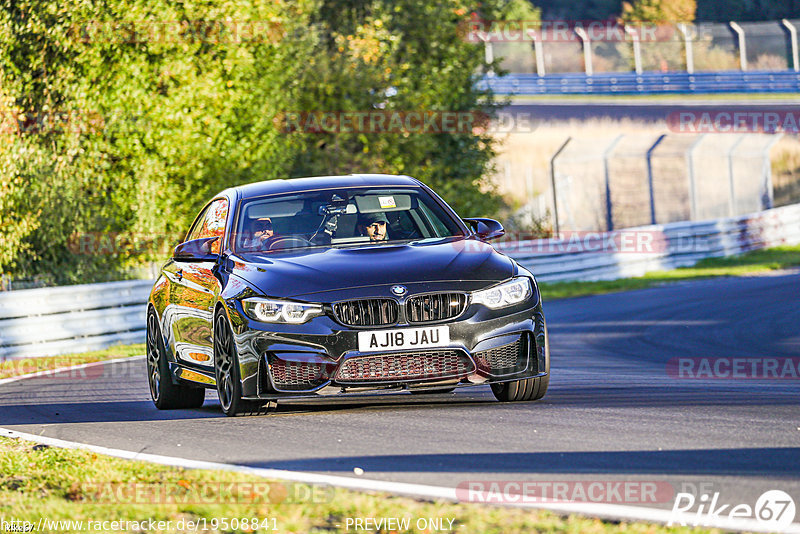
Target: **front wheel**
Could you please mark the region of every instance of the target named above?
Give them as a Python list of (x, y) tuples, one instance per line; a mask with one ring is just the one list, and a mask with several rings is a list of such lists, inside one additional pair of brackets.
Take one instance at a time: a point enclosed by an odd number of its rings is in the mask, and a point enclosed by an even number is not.
[(266, 412), (265, 402), (243, 400), (242, 395), (242, 388), (240, 376), (238, 359), (233, 338), (233, 333), (224, 314), (219, 313), (215, 319), (214, 338), (214, 353), (215, 375), (219, 400), (223, 411), (227, 416), (248, 415), (258, 415)]
[(549, 374), (543, 377), (529, 378), (516, 381), (493, 384), (491, 384), (492, 391), (497, 400), (504, 402), (523, 401), (528, 401), (541, 399), (545, 395), (549, 385)]
[(162, 410), (188, 408), (198, 408), (202, 406), (205, 396), (205, 389), (182, 385), (173, 383), (167, 361), (166, 352), (157, 317), (152, 308), (148, 313), (146, 327), (146, 341), (148, 382), (152, 400), (157, 408)]

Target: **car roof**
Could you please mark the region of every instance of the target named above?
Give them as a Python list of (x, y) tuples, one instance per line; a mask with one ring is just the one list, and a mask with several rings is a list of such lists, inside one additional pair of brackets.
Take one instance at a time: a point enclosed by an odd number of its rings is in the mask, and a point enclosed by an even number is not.
[(224, 191), (220, 195), (227, 194), (234, 197), (237, 192), (242, 199), (275, 194), (293, 193), (315, 190), (356, 187), (383, 186), (421, 186), (420, 182), (412, 177), (401, 175), (373, 174), (350, 174), (352, 175), (310, 177), (300, 178), (271, 180), (247, 184), (230, 188)]

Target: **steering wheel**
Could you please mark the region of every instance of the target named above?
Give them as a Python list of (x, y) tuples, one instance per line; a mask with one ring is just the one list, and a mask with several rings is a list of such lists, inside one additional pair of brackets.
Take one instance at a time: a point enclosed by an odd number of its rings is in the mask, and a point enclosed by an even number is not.
[(312, 246), (313, 244), (306, 239), (298, 236), (274, 236), (267, 239), (266, 246), (267, 250), (274, 250)]

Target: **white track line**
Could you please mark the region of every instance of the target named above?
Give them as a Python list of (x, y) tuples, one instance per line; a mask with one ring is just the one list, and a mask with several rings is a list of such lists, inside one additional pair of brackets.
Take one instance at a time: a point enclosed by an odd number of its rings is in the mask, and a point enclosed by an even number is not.
[[(377, 491), (419, 498), (438, 499), (460, 502), (456, 488), (396, 482), (294, 471), (251, 467), (247, 466), (194, 460), (108, 448), (20, 432), (0, 427), (0, 436), (22, 439), (38, 443), (67, 449), (86, 450), (109, 456), (189, 469), (219, 470), (246, 474), (273, 479), (312, 484), (332, 486), (361, 491)], [(542, 509), (564, 514), (576, 514), (617, 520), (655, 522), (667, 524), (683, 519), (687, 525), (694, 525), (695, 514), (675, 515), (669, 510), (644, 507), (601, 503), (573, 502), (556, 502), (510, 503), (489, 503), (525, 508)], [(726, 519), (702, 522), (701, 527), (714, 527), (732, 530), (759, 532), (774, 532), (774, 528), (751, 519)], [(54, 373), (74, 370), (105, 363), (116, 363), (144, 358), (144, 355), (80, 365), (8, 378), (0, 381), (0, 385)], [(794, 523), (783, 532), (800, 534), (800, 524)]]

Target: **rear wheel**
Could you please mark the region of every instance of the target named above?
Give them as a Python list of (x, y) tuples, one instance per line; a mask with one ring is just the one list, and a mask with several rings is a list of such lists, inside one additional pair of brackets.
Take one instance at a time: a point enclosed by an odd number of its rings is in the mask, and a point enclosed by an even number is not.
[(146, 341), (148, 381), (152, 400), (157, 408), (162, 410), (188, 408), (199, 408), (203, 404), (205, 396), (205, 389), (173, 383), (166, 355), (166, 351), (161, 333), (158, 318), (152, 309), (148, 312)]
[(242, 399), (242, 389), (238, 361), (232, 331), (224, 314), (219, 313), (215, 319), (214, 338), (214, 351), (215, 373), (218, 395), (223, 412), (228, 416), (247, 415), (259, 415), (267, 412), (266, 402), (256, 401), (250, 401)]

